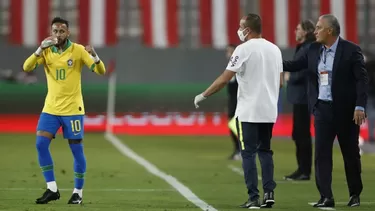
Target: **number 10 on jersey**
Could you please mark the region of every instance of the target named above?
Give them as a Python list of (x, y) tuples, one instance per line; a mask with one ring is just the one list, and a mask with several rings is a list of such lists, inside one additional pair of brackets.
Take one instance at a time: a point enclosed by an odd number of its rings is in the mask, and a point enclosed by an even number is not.
[(56, 69), (56, 80), (65, 80), (66, 76), (66, 72), (65, 69), (61, 68), (63, 69)]
[(72, 120), (70, 121), (71, 125), (72, 132), (80, 132), (81, 130), (81, 124), (80, 120)]

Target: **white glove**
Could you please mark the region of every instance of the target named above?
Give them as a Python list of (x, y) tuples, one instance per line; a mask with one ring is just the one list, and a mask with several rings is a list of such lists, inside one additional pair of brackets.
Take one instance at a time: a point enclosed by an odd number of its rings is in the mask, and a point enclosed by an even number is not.
[(196, 96), (194, 100), (195, 107), (198, 108), (199, 108), (199, 107), (198, 103), (206, 99), (207, 98), (202, 95), (204, 94), (200, 94)]
[(47, 38), (41, 42), (41, 46), (39, 46), (43, 49), (47, 48), (53, 45), (57, 44), (58, 41), (57, 38), (53, 38), (49, 37), (50, 38)]

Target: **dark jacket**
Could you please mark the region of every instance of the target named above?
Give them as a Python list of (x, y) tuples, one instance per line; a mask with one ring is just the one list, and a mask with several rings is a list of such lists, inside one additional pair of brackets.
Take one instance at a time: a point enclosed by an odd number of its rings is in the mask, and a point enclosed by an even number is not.
[[(307, 98), (307, 69), (305, 69), (298, 72), (292, 72), (291, 71), (289, 80), (287, 84), (287, 98), (290, 103), (295, 104), (306, 104), (308, 103)], [(309, 49), (310, 44), (314, 41), (310, 41), (306, 40), (306, 41), (298, 45), (297, 45), (293, 60), (298, 60), (300, 57), (304, 56), (304, 52)]]
[[(357, 105), (366, 108), (368, 89), (368, 75), (366, 69), (362, 52), (359, 46), (346, 40), (339, 38), (334, 60), (332, 74), (332, 82), (331, 89), (333, 102), (332, 103), (334, 115), (333, 115), (346, 120), (353, 118), (353, 113)], [(310, 111), (313, 111), (318, 100), (319, 87), (318, 80), (318, 66), (320, 54), (322, 50), (322, 45), (319, 43), (313, 42), (303, 56), (301, 56), (298, 60), (290, 61), (284, 61), (283, 64), (284, 71), (295, 72), (307, 69), (308, 81), (308, 102)]]

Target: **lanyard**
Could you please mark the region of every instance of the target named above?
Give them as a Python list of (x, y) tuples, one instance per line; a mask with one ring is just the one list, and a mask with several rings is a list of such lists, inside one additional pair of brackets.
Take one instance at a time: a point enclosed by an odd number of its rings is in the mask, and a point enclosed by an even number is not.
[(323, 49), (323, 63), (326, 64), (326, 61), (328, 53), (332, 50), (330, 49), (327, 50)]

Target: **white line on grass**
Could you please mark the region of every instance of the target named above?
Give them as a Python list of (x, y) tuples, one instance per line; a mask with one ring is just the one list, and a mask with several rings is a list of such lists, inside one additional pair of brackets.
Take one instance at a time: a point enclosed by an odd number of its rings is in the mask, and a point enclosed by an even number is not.
[[(323, 210), (337, 210), (335, 208), (325, 207), (321, 207), (318, 209)], [(317, 203), (315, 202), (309, 202), (308, 204), (312, 206), (313, 206)]]
[[(84, 192), (174, 192), (177, 190), (173, 189), (95, 189), (85, 188)], [(44, 188), (0, 188), (0, 191), (28, 191), (45, 190)], [(72, 188), (68, 189), (69, 188), (61, 188), (63, 189), (59, 189), (59, 191), (72, 191)]]
[(174, 177), (165, 173), (160, 170), (154, 165), (142, 157), (137, 154), (127, 146), (118, 139), (115, 135), (106, 132), (105, 137), (109, 142), (113, 144), (115, 148), (119, 150), (122, 154), (132, 159), (136, 162), (144, 167), (148, 171), (158, 177), (162, 179), (168, 183), (175, 189), (184, 197), (198, 207), (205, 211), (217, 211), (216, 209), (199, 198), (189, 188), (185, 186)]
[[(229, 170), (230, 169), (234, 172), (242, 176), (244, 175), (243, 170), (242, 168), (237, 167), (233, 165), (228, 165)], [(282, 184), (284, 183), (295, 184), (307, 184), (310, 182), (308, 181), (300, 181), (302, 182), (296, 181), (289, 181), (279, 180), (274, 182)], [(261, 176), (258, 175), (258, 180), (262, 180)]]

